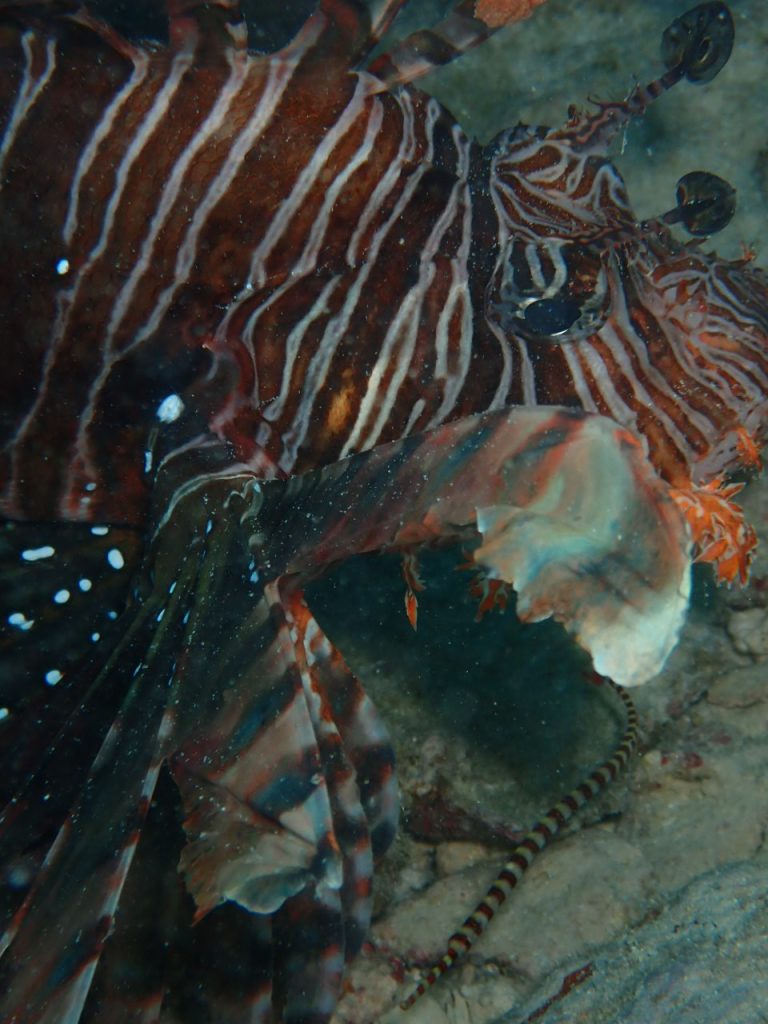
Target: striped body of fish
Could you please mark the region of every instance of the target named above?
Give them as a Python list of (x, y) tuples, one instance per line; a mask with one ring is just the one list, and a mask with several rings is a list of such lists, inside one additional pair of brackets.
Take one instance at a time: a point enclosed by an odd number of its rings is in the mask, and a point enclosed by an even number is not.
[(728, 9), (710, 2), (676, 21), (665, 36), (666, 73), (647, 87), (554, 130), (515, 128), (480, 148), (439, 104), (408, 84), (539, 5), (461, 0), (438, 25), (373, 58), (371, 52), (406, 0), (323, 0), (292, 42), (273, 56), (251, 54), (237, 0), (166, 0), (168, 44), (130, 42), (75, 3), (0, 0), (0, 341), (7, 365), (0, 386), (0, 482), (3, 661), (0, 677), (0, 858), (5, 929), (0, 948), (0, 1016), (4, 1022), (328, 1021), (341, 991), (344, 964), (360, 947), (370, 918), (373, 865), (394, 836), (398, 806), (390, 744), (369, 698), (302, 601), (302, 584), (334, 561), (365, 551), (460, 541), (484, 575), (516, 587), (523, 616), (559, 616), (591, 652), (598, 671), (633, 684), (655, 673), (674, 643), (687, 602), (689, 535), (724, 580), (745, 577), (754, 540), (723, 474), (757, 464), (766, 429), (768, 382), (768, 280), (746, 260), (733, 264), (673, 239), (668, 222), (712, 229), (725, 200), (712, 190), (684, 189), (672, 215), (638, 224), (607, 148), (619, 129), (676, 81), (710, 79), (730, 53)]

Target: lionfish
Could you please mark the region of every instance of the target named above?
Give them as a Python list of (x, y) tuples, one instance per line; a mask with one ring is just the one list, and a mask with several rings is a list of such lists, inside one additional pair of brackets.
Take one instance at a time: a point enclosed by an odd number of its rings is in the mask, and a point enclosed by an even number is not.
[[(131, 41), (83, 7), (65, 0), (1, 0), (0, 140), (2, 387), (2, 751), (0, 1010), (3, 1022), (246, 1021), (327, 1022), (370, 921), (373, 866), (395, 834), (397, 799), (391, 744), (370, 700), (304, 602), (303, 585), (332, 563), (363, 551), (402, 552), (412, 599), (420, 546), (459, 542), (491, 594), (511, 583), (523, 618), (559, 617), (591, 652), (597, 671), (631, 685), (655, 673), (674, 644), (687, 601), (691, 547), (727, 581), (745, 576), (754, 539), (725, 473), (757, 465), (766, 430), (768, 280), (748, 259), (730, 263), (672, 236), (674, 221), (705, 237), (727, 219), (733, 196), (725, 183), (699, 171), (681, 181), (674, 211), (639, 223), (607, 150), (619, 131), (678, 80), (709, 81), (729, 57), (733, 24), (724, 3), (705, 3), (678, 18), (664, 34), (662, 77), (555, 129), (516, 126), (483, 147), (468, 138), (445, 109), (410, 84), (538, 6), (537, 1), (460, 0), (439, 23), (373, 55), (406, 0), (322, 0), (290, 44), (271, 56), (252, 53), (237, 0), (165, 0), (168, 42)], [(516, 861), (520, 869), (566, 812), (555, 809)], [(624, 764), (630, 741), (582, 793), (582, 800)]]

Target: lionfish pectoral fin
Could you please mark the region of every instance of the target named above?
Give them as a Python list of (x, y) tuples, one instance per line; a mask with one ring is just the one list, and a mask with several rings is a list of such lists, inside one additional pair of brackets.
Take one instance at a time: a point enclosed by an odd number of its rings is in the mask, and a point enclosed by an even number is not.
[(597, 672), (630, 686), (657, 674), (675, 644), (687, 610), (690, 585), (690, 546), (685, 525), (664, 484), (654, 474), (633, 437), (602, 417), (587, 417), (579, 422), (573, 421), (558, 446), (547, 445), (546, 434), (532, 440), (525, 474), (521, 474), (502, 501), (477, 509), (477, 526), (482, 540), (474, 553), (475, 562), (492, 577), (513, 584), (518, 594), (517, 612), (523, 620), (534, 621), (554, 615), (591, 654)]
[(262, 617), (262, 636), (252, 636), (253, 655), (244, 664), (241, 654), (237, 674), (225, 691), (220, 711), (187, 736), (173, 758), (171, 769), (182, 796), (187, 844), (180, 863), (188, 887), (198, 903), (198, 916), (231, 899), (254, 912), (270, 913), (311, 881), (338, 884), (342, 866), (335, 838), (328, 789), (302, 677), (282, 602), (270, 583), (262, 600), (270, 605), (267, 615)]
[[(105, 657), (119, 632), (118, 619), (129, 597), (131, 577), (141, 558), (143, 542), (141, 531), (79, 523), (32, 523), (6, 520), (0, 527), (0, 759), (0, 806), (29, 787), (51, 755), (57, 736), (71, 719), (88, 700), (88, 691), (97, 673), (98, 659)], [(38, 812), (50, 822), (56, 817), (53, 808), (63, 806), (62, 817), (73, 797), (60, 771), (37, 796)], [(104, 729), (98, 730), (94, 708), (89, 709), (87, 721), (77, 725), (78, 751), (85, 758), (90, 747), (98, 748)], [(124, 692), (100, 703), (107, 715), (118, 707)], [(5, 833), (0, 817), (0, 837)]]
[[(381, 852), (393, 837), (397, 802), (394, 790), (392, 750), (372, 705), (306, 607), (300, 590), (290, 582), (278, 579), (265, 585), (249, 646), (239, 643), (229, 659), (223, 649), (217, 659), (230, 667), (230, 678), (219, 711), (188, 734), (169, 763), (183, 804), (186, 841), (178, 866), (195, 903), (197, 928), (214, 929), (218, 920), (240, 911), (238, 927), (249, 928), (248, 919), (268, 925), (271, 949), (273, 1000), (283, 1021), (301, 1021), (312, 1008), (317, 1022), (329, 1016), (339, 996), (344, 961), (359, 948), (369, 924), (374, 850)], [(206, 996), (209, 1008), (219, 1006), (220, 996), (210, 991)]]
[[(80, 780), (79, 793), (48, 851), (25, 898), (8, 925), (0, 945), (0, 1019), (63, 1024), (75, 1024), (80, 1020), (115, 922), (159, 776), (173, 736), (178, 651), (184, 649), (193, 590), (199, 567), (199, 552), (195, 545), (182, 549), (172, 585), (157, 587), (123, 616), (121, 638), (90, 689), (86, 701), (93, 701), (97, 710), (102, 691), (125, 694), (95, 756)], [(20, 802), (9, 806), (4, 815), (2, 842), (13, 852), (27, 842), (41, 842), (35, 810), (25, 807), (26, 795), (22, 792)], [(54, 751), (55, 763), (46, 769), (49, 778), (57, 764), (63, 774), (77, 769), (78, 734), (67, 723), (62, 740)]]
[(398, 817), (398, 795), (394, 769), (394, 754), (386, 731), (371, 700), (310, 612), (299, 590), (289, 585), (281, 588), (290, 622), (297, 635), (296, 648), (307, 690), (308, 702), (330, 797), (334, 829), (342, 859), (343, 873), (340, 893), (344, 927), (344, 955), (348, 960), (358, 951), (368, 930), (371, 914), (373, 864), (386, 850), (394, 838)]
[(9, 925), (2, 940), (3, 955), (0, 964), (0, 1008), (3, 1020), (46, 1021), (74, 1024), (80, 1019), (104, 946), (111, 933), (116, 912), (154, 791), (164, 754), (164, 743), (170, 727), (166, 706), (168, 691), (157, 692), (153, 699), (138, 682), (106, 738), (79, 799), (60, 830), (25, 901)]
[(393, 837), (396, 807), (391, 746), (372, 704), (308, 610), (299, 591), (281, 587), (279, 581), (264, 588), (271, 606), (268, 616), (262, 616), (263, 629), (270, 637), (252, 638), (256, 654), (227, 689), (220, 713), (186, 739), (171, 761), (172, 772), (183, 798), (187, 839), (181, 867), (201, 914), (229, 899), (256, 913), (270, 913), (306, 886), (342, 889), (354, 863), (364, 878), (372, 869), (371, 835), (379, 854)]
[(181, 759), (176, 759), (173, 772), (187, 816), (183, 824), (187, 839), (179, 864), (186, 886), (196, 905), (194, 921), (198, 922), (217, 906), (230, 900), (252, 913), (271, 914), (290, 897), (301, 891), (313, 878), (313, 868), (317, 850), (313, 842), (270, 819), (264, 818), (224, 787), (194, 776), (185, 771)]
[(408, 550), (419, 544), (474, 542), (473, 561), (489, 577), (512, 585), (518, 593), (518, 613), (530, 621), (554, 615), (592, 655), (597, 671), (622, 683), (637, 684), (657, 673), (676, 642), (687, 608), (690, 584), (690, 542), (685, 523), (667, 488), (646, 458), (636, 437), (604, 417), (552, 407), (490, 413), (460, 420), (427, 433), (385, 445), (305, 477), (292, 489), (290, 510), (280, 499), (264, 504), (263, 515), (306, 525), (300, 543), (291, 551), (285, 534), (274, 537), (274, 556), (293, 571), (312, 571), (320, 564), (358, 552), (397, 547)]
[[(263, 971), (260, 983), (236, 999), (233, 991), (226, 993), (207, 978), (199, 985), (203, 1000), (213, 1020), (229, 1020), (224, 1007), (230, 1006), (233, 1021), (242, 1021), (246, 1006), (259, 1008), (250, 1010), (249, 1020), (289, 1022), (293, 1018), (286, 1008), (300, 998), (305, 1012), (335, 1005), (340, 994), (341, 968), (336, 962), (337, 952), (343, 958), (347, 932), (340, 892), (342, 869), (336, 848), (329, 850), (286, 825), (286, 814), (280, 824), (261, 817), (221, 787), (185, 776), (176, 763), (174, 775), (185, 805), (196, 799), (199, 803), (183, 824), (188, 837), (179, 864), (186, 887), (195, 900), (195, 932), (201, 931), (200, 949), (207, 948), (224, 921), (250, 938), (261, 935), (261, 951), (253, 969)], [(305, 819), (298, 828), (309, 825)]]

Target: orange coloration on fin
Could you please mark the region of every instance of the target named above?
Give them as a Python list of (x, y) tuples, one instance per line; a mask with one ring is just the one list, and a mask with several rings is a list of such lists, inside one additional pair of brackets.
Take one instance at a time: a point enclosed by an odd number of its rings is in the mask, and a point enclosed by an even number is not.
[(497, 28), (507, 24), (522, 20), (530, 16), (535, 9), (546, 0), (477, 0), (474, 7), (474, 16), (492, 28)]
[(511, 590), (513, 589), (509, 583), (497, 578), (490, 577), (483, 571), (477, 571), (478, 567), (471, 552), (465, 549), (463, 553), (466, 559), (456, 566), (457, 571), (472, 571), (476, 575), (468, 587), (470, 595), (480, 601), (475, 618), (475, 622), (480, 622), (487, 613), (496, 609), (504, 611), (508, 603)]
[(760, 471), (762, 467), (760, 452), (760, 448), (754, 437), (744, 428), (737, 429), (737, 440), (736, 445), (741, 461), (746, 467)]
[(693, 539), (698, 549), (697, 561), (712, 563), (718, 580), (730, 584), (738, 578), (743, 585), (747, 581), (750, 561), (758, 540), (753, 529), (746, 521), (742, 509), (730, 500), (743, 489), (744, 483), (725, 484), (722, 477), (717, 477), (705, 485), (683, 489), (671, 489), (671, 495), (687, 519)]
[(470, 585), (469, 590), (471, 595), (480, 601), (476, 615), (475, 620), (480, 622), (485, 614), (495, 609), (502, 611), (507, 607), (511, 586), (503, 580), (491, 578), (479, 573)]
[(406, 590), (405, 597), (405, 602), (406, 614), (410, 624), (415, 632), (417, 628), (418, 608), (418, 599), (412, 590)]
[(406, 613), (410, 624), (415, 632), (417, 628), (418, 608), (418, 600), (416, 596), (416, 592), (424, 590), (425, 586), (419, 575), (418, 559), (414, 551), (405, 551), (402, 556), (402, 573), (406, 584), (405, 603)]

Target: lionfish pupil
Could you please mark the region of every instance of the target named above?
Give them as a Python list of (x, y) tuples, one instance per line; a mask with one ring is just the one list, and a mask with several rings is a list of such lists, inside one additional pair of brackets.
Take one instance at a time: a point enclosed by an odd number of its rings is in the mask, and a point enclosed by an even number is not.
[(532, 333), (554, 337), (563, 334), (570, 329), (579, 317), (581, 312), (580, 308), (573, 300), (566, 297), (556, 297), (551, 299), (543, 299), (535, 301), (526, 306), (523, 312), (525, 325)]
[(500, 303), (493, 307), (505, 329), (518, 329), (536, 338), (559, 338), (567, 334), (569, 340), (599, 327), (604, 317), (605, 279), (602, 256), (599, 250), (589, 246), (560, 239), (549, 239), (541, 243), (512, 241), (499, 290)]

